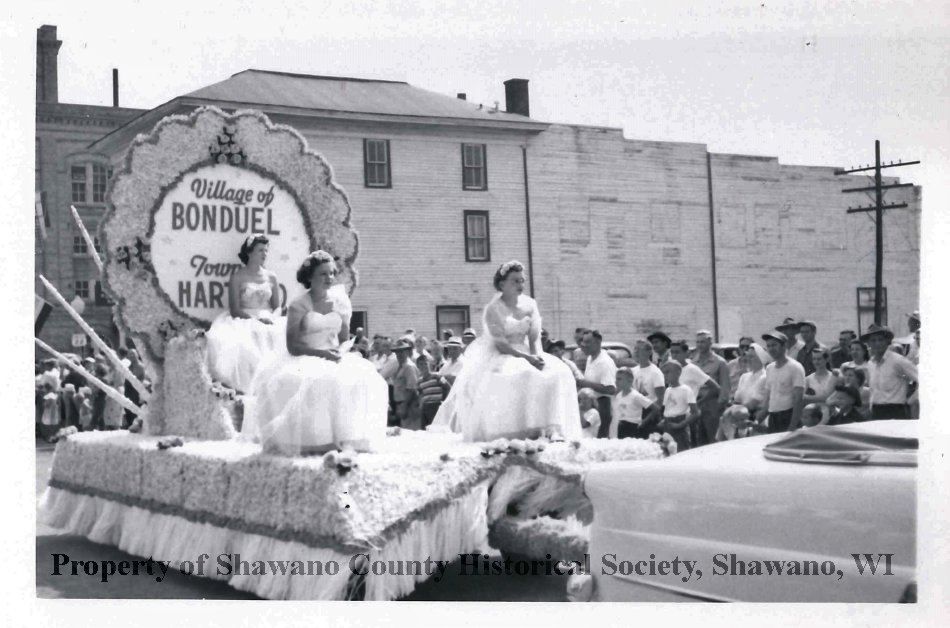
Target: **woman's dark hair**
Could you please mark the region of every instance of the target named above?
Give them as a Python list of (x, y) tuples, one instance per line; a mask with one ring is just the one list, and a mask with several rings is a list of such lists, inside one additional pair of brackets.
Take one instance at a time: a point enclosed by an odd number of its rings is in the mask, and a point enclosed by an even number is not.
[(524, 267), (519, 261), (512, 260), (501, 265), (495, 272), (493, 280), (493, 284), (496, 290), (501, 290), (500, 285), (512, 272), (524, 272)]
[(335, 258), (325, 251), (319, 250), (311, 253), (304, 261), (299, 268), (296, 274), (296, 278), (298, 282), (308, 289), (311, 287), (311, 280), (314, 273), (319, 266), (325, 263), (331, 263), (335, 262)]
[(869, 360), (869, 350), (867, 344), (860, 340), (856, 339), (851, 341), (850, 345), (852, 348), (852, 360), (854, 360), (853, 349), (853, 345), (859, 345), (863, 352), (863, 360), (865, 361)]
[(238, 254), (239, 258), (243, 264), (248, 264), (249, 256), (253, 250), (255, 245), (260, 244), (269, 244), (269, 239), (262, 234), (254, 234), (245, 239)]

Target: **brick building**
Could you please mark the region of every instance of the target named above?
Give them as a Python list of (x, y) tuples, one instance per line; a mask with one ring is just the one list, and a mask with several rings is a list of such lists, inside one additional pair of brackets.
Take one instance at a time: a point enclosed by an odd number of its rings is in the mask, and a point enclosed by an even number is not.
[[(529, 118), (527, 80), (506, 80), (507, 112), (396, 82), (248, 70), (144, 112), (100, 107), (86, 108), (112, 124), (88, 130), (71, 153), (58, 153), (50, 185), (57, 186), (61, 211), (71, 188), (72, 160), (85, 159), (89, 177), (95, 177), (94, 163), (118, 164), (134, 135), (150, 130), (160, 118), (210, 104), (229, 110), (254, 107), (275, 121), (295, 127), (330, 163), (354, 210), (353, 226), (360, 232), (360, 286), (354, 295), (355, 324), (363, 324), (370, 332), (395, 333), (410, 327), (427, 334), (477, 325), (481, 307), (492, 295), (491, 276), (498, 264), (513, 257), (529, 263), (533, 291), (553, 337), (569, 337), (575, 326), (595, 325), (609, 337), (628, 342), (659, 326), (676, 336), (690, 336), (698, 327), (717, 329), (723, 341), (735, 341), (741, 333), (758, 334), (786, 316), (815, 318), (821, 339), (833, 339), (839, 329), (865, 327), (869, 320), (857, 301), (860, 288), (873, 288), (873, 226), (863, 215), (846, 215), (845, 179), (833, 175), (834, 167), (783, 166), (774, 158), (709, 153), (705, 145), (625, 139), (621, 129), (547, 123)], [(889, 200), (906, 200), (910, 208), (887, 212), (885, 232), (885, 279), (891, 323), (899, 334), (904, 329), (901, 314), (916, 309), (918, 301), (920, 187), (894, 191)], [(90, 272), (81, 255), (58, 254), (62, 286)], [(72, 235), (64, 221), (57, 246), (72, 244)]]
[[(45, 25), (37, 29), (36, 120), (35, 155), (36, 225), (35, 270), (52, 282), (68, 301), (79, 296), (85, 303), (84, 317), (102, 337), (116, 341), (119, 333), (112, 320), (111, 306), (99, 286), (98, 271), (70, 213), (70, 204), (74, 205), (92, 235), (106, 207), (106, 193), (112, 166), (108, 156), (91, 150), (90, 144), (140, 114), (142, 110), (126, 108), (60, 103), (58, 97), (57, 55), (62, 42), (57, 39), (56, 27)], [(82, 331), (62, 308), (54, 306), (39, 336), (58, 350), (71, 350), (71, 338)], [(36, 279), (36, 293), (50, 301), (41, 283)]]

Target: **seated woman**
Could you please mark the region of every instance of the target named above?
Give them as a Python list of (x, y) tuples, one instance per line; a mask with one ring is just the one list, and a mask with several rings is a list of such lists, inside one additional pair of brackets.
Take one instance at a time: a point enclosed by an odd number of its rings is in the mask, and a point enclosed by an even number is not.
[(276, 275), (263, 267), (267, 256), (269, 240), (264, 235), (256, 234), (248, 237), (241, 246), (238, 256), (244, 266), (231, 275), (228, 294), (229, 310), (216, 318), (207, 334), (209, 365), (212, 378), (240, 392), (247, 392), (258, 364), (275, 351), (281, 351), (284, 345), (286, 319), (278, 316), (280, 304), (280, 292)]
[(484, 441), (502, 437), (519, 438), (558, 434), (566, 438), (580, 438), (581, 428), (575, 380), (567, 366), (554, 356), (542, 354), (540, 346), (541, 317), (536, 302), (524, 294), (524, 267), (516, 260), (502, 265), (495, 273), (494, 285), (498, 293), (486, 306), (483, 313), (483, 332), (465, 351), (465, 359), (447, 398), (440, 408), (431, 428), (462, 432), (466, 441)]
[(824, 425), (828, 423), (831, 415), (831, 409), (827, 402), (828, 397), (833, 393), (838, 382), (838, 376), (828, 369), (830, 362), (830, 352), (822, 347), (816, 347), (812, 352), (812, 362), (815, 367), (816, 371), (806, 377), (806, 389), (802, 400), (806, 405), (802, 420), (803, 424), (811, 423), (805, 419), (806, 413), (821, 417), (817, 424)]
[(242, 434), (263, 443), (265, 451), (290, 455), (321, 453), (335, 449), (370, 450), (373, 441), (385, 437), (388, 401), (388, 387), (371, 362), (347, 349), (352, 307), (343, 285), (335, 284), (336, 266), (334, 258), (324, 251), (316, 251), (308, 256), (297, 272), (297, 279), (308, 291), (293, 301), (288, 310), (286, 334), (287, 354), (275, 356), (258, 370), (250, 387), (250, 398), (246, 406)]

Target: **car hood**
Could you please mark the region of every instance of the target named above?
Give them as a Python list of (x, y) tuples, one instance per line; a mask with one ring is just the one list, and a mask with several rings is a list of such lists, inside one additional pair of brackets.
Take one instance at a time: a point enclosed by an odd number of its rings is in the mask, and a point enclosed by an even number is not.
[[(601, 464), (590, 470), (585, 480), (585, 491), (595, 507), (591, 538), (591, 559), (598, 562), (601, 553), (678, 553), (681, 559), (703, 560), (708, 568), (714, 555), (735, 553), (748, 560), (833, 560), (849, 580), (842, 585), (831, 585), (826, 578), (813, 578), (805, 585), (812, 593), (801, 599), (812, 601), (843, 599), (882, 599), (895, 602), (901, 594), (887, 587), (903, 588), (912, 577), (916, 548), (916, 466), (787, 462), (766, 458), (762, 448), (789, 435), (774, 434), (725, 442), (684, 452), (663, 460)], [(770, 578), (746, 578), (741, 586), (734, 578), (705, 578), (689, 585), (714, 599), (784, 599)], [(866, 433), (895, 438), (916, 438), (916, 421), (882, 421), (829, 428), (842, 433)], [(898, 579), (857, 575), (853, 554), (892, 554), (892, 563), (901, 575)], [(843, 587), (852, 587), (842, 599)]]

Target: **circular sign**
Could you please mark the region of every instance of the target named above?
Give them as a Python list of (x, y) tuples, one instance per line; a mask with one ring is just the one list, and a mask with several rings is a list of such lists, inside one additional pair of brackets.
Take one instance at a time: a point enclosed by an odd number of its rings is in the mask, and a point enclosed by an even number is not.
[(253, 234), (263, 234), (270, 240), (266, 268), (275, 273), (280, 284), (282, 305), (286, 305), (288, 289), (295, 291), (297, 268), (311, 250), (302, 211), (293, 196), (275, 179), (257, 171), (225, 164), (206, 165), (184, 175), (180, 182), (168, 190), (154, 214), (151, 241), (151, 262), (160, 286), (177, 309), (191, 317), (209, 322), (228, 308), (228, 285), (231, 274), (242, 266), (238, 254), (244, 241)]

